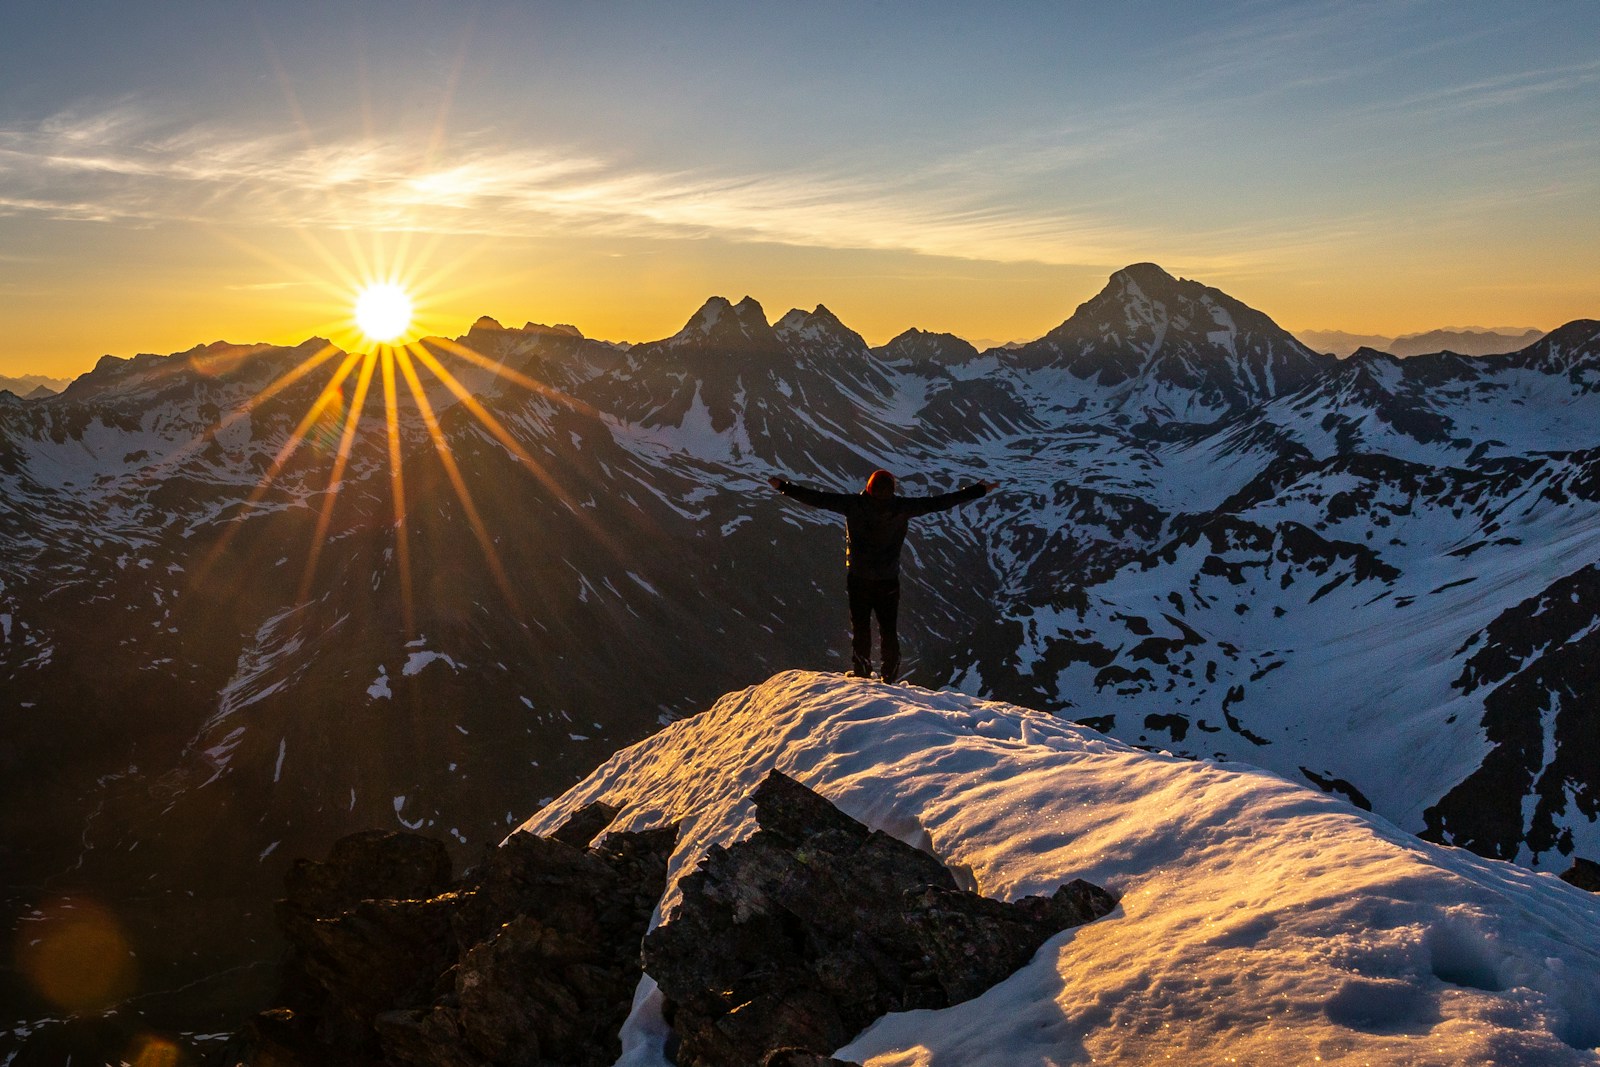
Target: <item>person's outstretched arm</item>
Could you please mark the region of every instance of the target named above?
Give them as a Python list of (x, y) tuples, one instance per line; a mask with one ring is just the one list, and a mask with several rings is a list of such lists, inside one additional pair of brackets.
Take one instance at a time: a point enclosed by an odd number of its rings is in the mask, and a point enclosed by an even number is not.
[(999, 487), (995, 481), (981, 481), (973, 485), (953, 492), (918, 498), (907, 498), (907, 502), (912, 505), (912, 515), (922, 515), (937, 511), (949, 509), (979, 498)]
[(845, 513), (856, 500), (857, 495), (822, 491), (799, 485), (773, 475), (768, 480), (772, 487), (783, 494), (810, 506), (840, 513)]

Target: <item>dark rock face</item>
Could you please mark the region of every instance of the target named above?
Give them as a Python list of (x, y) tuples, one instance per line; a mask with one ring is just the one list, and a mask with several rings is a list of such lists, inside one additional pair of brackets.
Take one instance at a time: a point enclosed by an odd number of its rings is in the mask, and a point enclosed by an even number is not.
[(761, 1063), (761, 1067), (860, 1067), (853, 1061), (845, 1061), (800, 1049), (791, 1048), (773, 1050)]
[(579, 812), (551, 838), (519, 834), (488, 854), (480, 867), (453, 884), (442, 845), (416, 835), (372, 832), (342, 839), (324, 864), (302, 862), (290, 873), (278, 914), (290, 947), (278, 1009), (261, 1014), (232, 1044), (225, 1061), (258, 1067), (331, 1063), (466, 1067), (485, 1065), (611, 1064), (621, 1053), (618, 1035), (641, 975), (638, 946), (663, 891), (676, 828), (609, 835), (591, 847), (584, 846), (614, 818), (616, 811), (596, 804)]
[[(1542, 592), (1503, 612), (1460, 650), (1472, 650), (1453, 686), (1468, 694), (1484, 689), (1482, 727), (1493, 747), (1479, 768), (1424, 812), (1425, 838), (1469, 848), (1481, 855), (1511, 860), (1525, 843), (1535, 854), (1555, 850), (1564, 855), (1573, 852), (1570, 828), (1560, 828), (1570, 804), (1590, 822), (1600, 817), (1600, 767), (1592, 756), (1600, 742), (1600, 720), (1592, 713), (1600, 699), (1600, 596), (1600, 565), (1591, 564), (1556, 580)], [(1537, 798), (1528, 816), (1527, 797)], [(1555, 753), (1547, 763), (1547, 747)]]
[(1574, 857), (1572, 864), (1560, 877), (1571, 884), (1592, 893), (1600, 893), (1600, 864), (1582, 857)]
[(760, 830), (748, 840), (712, 852), (682, 884), (683, 900), (670, 919), (644, 939), (644, 964), (668, 1000), (668, 1017), (681, 1041), (675, 1059), (684, 1067), (747, 1067), (782, 1049), (780, 1063), (827, 1063), (826, 1054), (888, 1011), (943, 1007), (975, 996), (1024, 965), (1049, 936), (1111, 912), (1117, 900), (1100, 888), (1076, 879), (1049, 897), (1030, 897), (1010, 905), (959, 890), (949, 870), (931, 856), (854, 821), (814, 792), (775, 771), (753, 793)]

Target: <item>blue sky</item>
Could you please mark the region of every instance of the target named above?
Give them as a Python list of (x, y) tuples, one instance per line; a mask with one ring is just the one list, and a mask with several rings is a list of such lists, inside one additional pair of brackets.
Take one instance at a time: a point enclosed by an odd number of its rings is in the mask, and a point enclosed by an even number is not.
[[(427, 239), (435, 264), (455, 264), (435, 303), (440, 317), (571, 320), (591, 334), (639, 339), (672, 331), (711, 292), (756, 295), (771, 313), (823, 301), (875, 342), (912, 325), (1004, 340), (1043, 333), (1124, 264), (1145, 259), (1228, 290), (1291, 326), (1397, 333), (1453, 324), (1554, 326), (1600, 306), (1600, 3), (1574, 3), (682, 4), (72, 3), (7, 5), (0, 13), (7, 62), (0, 70), (0, 316), (22, 348), (0, 355), (0, 374), (213, 338), (291, 340), (314, 325), (316, 298), (283, 299), (341, 258), (395, 257), (403, 233)], [(91, 324), (66, 313), (87, 300), (104, 313)]]

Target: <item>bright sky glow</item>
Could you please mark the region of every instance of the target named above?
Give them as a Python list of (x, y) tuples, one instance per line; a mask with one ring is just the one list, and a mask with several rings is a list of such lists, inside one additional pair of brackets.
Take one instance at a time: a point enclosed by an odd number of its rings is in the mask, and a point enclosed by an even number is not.
[(408, 295), (397, 285), (390, 283), (378, 283), (365, 288), (357, 299), (354, 311), (357, 324), (369, 338), (382, 342), (392, 341), (407, 331), (411, 324), (412, 302)]
[(571, 322), (592, 336), (641, 341), (671, 334), (708, 295), (754, 295), (773, 311), (824, 303), (876, 344), (912, 325), (998, 341), (1037, 336), (1064, 319), (1117, 268), (1142, 259), (1222, 287), (1291, 327), (1395, 334), (1453, 325), (1548, 327), (1600, 312), (1600, 11), (1589, 1), (1363, 3), (1341, 0), (919, 5), (567, 4), (494, 0), (472, 5), (179, 2), (158, 7), (67, 1), (0, 10), (9, 57), (0, 78), (0, 374), (81, 372), (104, 352), (175, 351), (208, 339), (297, 343), (349, 309), (328, 306), (341, 274), (359, 270), (354, 250), (411, 245), (450, 267), (451, 286), (424, 294), (430, 325), (456, 335), (483, 313), (507, 322)]

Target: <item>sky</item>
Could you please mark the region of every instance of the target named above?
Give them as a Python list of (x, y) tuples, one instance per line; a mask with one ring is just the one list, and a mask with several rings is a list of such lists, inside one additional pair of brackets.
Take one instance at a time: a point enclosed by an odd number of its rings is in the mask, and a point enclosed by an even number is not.
[(363, 283), (394, 277), (413, 293), (420, 329), (455, 336), (484, 314), (510, 325), (572, 323), (594, 338), (641, 341), (673, 334), (708, 296), (755, 296), (771, 317), (823, 303), (874, 344), (913, 326), (996, 342), (1037, 337), (1066, 318), (1120, 267), (1145, 260), (1221, 288), (1289, 327), (1395, 335), (1447, 326), (1552, 327), (1600, 310), (1600, 2), (1015, 3), (297, 2), (29, 3), (0, 4), (0, 375), (82, 373), (104, 353), (171, 352), (214, 340), (285, 343), (338, 334)]

